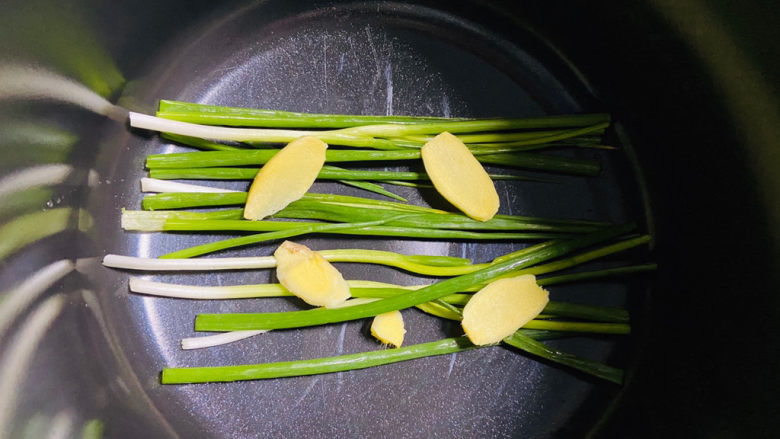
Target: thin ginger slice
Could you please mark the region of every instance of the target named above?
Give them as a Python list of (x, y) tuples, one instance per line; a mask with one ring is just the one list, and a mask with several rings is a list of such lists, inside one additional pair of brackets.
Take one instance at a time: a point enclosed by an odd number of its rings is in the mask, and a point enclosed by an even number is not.
[(349, 287), (340, 272), (321, 255), (301, 244), (286, 241), (273, 253), (277, 263), (276, 271), (279, 282), (292, 293), (309, 304), (315, 306), (333, 307), (341, 304), (351, 297)]
[(374, 317), (371, 327), (371, 334), (381, 342), (387, 344), (391, 344), (398, 348), (402, 345), (406, 331), (404, 325), (402, 315), (398, 310), (380, 314)]
[(305, 136), (292, 141), (271, 158), (260, 170), (255, 177), (248, 193), (247, 200), (244, 210), (244, 218), (250, 220), (260, 220), (281, 210), (292, 202), (301, 199), (314, 182), (325, 162), (327, 144), (315, 137)]
[(512, 334), (535, 317), (540, 314), (549, 301), (548, 292), (539, 286), (536, 282), (535, 276), (527, 274), (509, 278), (500, 279), (490, 283), (479, 291), (468, 301), (463, 310), (462, 326), (469, 340), (476, 345), (484, 345), (497, 343), (506, 337)]
[(488, 221), (497, 213), (500, 204), (498, 195), (493, 182), (487, 172), (462, 141), (448, 132), (442, 132), (424, 145), (421, 150), (421, 154), (424, 166), (435, 188), (443, 197), (468, 216), (479, 221)]

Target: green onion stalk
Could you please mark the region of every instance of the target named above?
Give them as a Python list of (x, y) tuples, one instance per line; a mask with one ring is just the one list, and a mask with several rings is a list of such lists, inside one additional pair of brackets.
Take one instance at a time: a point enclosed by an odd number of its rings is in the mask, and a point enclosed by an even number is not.
[[(145, 231), (206, 231), (210, 230), (235, 231), (271, 231), (294, 227), (302, 224), (298, 222), (266, 220), (254, 221), (240, 219), (242, 212), (240, 208), (205, 212), (173, 211), (134, 211), (124, 210), (122, 218), (122, 225), (126, 230)], [(413, 213), (386, 223), (388, 226), (437, 230), (523, 231), (556, 234), (568, 234), (592, 231), (598, 228), (587, 225), (535, 222), (529, 221), (496, 219), (484, 223), (466, 220), (458, 215), (421, 214)], [(398, 212), (377, 210), (368, 210), (360, 213), (357, 208), (346, 208), (346, 213), (329, 210), (323, 211), (311, 209), (290, 209), (276, 214), (271, 218), (304, 219), (340, 222), (356, 222), (380, 220), (398, 216)], [(353, 216), (349, 216), (350, 211), (356, 212)], [(441, 222), (437, 222), (440, 216)]]
[[(151, 155), (147, 157), (147, 166), (152, 177), (163, 179), (185, 178), (190, 179), (252, 179), (259, 168), (236, 168), (236, 166), (255, 166), (264, 164), (279, 151), (277, 149), (248, 151), (208, 151)], [(582, 176), (594, 176), (600, 173), (600, 163), (595, 160), (567, 157), (558, 155), (521, 152), (508, 152), (504, 150), (478, 150), (474, 157), (484, 164), (530, 170)], [(339, 150), (329, 149), (326, 153), (326, 162), (348, 162), (399, 161), (420, 160), (420, 150), (408, 151), (383, 151)], [(318, 177), (323, 178), (339, 178), (338, 175), (350, 175), (352, 179), (366, 179), (423, 180), (428, 178), (424, 173), (407, 174), (396, 171), (343, 171), (339, 173), (334, 170), (325, 168)], [(510, 178), (499, 173), (500, 179)]]
[(407, 124), (395, 124), (389, 123), (355, 126), (338, 129), (320, 130), (309, 125), (306, 130), (298, 130), (278, 128), (243, 128), (203, 125), (151, 116), (130, 112), (129, 117), (131, 127), (183, 136), (222, 141), (277, 143), (286, 143), (303, 136), (314, 136), (329, 144), (354, 147), (364, 147), (387, 150), (420, 147), (415, 142), (392, 140), (389, 138), (401, 138), (412, 135), (436, 134), (446, 131), (456, 134), (499, 131), (512, 131), (526, 129), (535, 129), (558, 128), (574, 124), (581, 129), (552, 136), (543, 136), (526, 142), (546, 143), (551, 140), (558, 140), (575, 137), (586, 132), (595, 132), (604, 129), (609, 122), (609, 116), (601, 114), (566, 116), (552, 116), (533, 118), (511, 118), (452, 120), (446, 119)]
[[(237, 192), (232, 190), (227, 190), (201, 185), (188, 184), (165, 180), (143, 177), (141, 181), (142, 192), (209, 192), (214, 193)], [(407, 199), (389, 191), (379, 184), (374, 182), (353, 180), (337, 180), (338, 182), (364, 190), (388, 197), (401, 202), (407, 202)], [(542, 179), (517, 177), (529, 180), (542, 181)]]
[[(157, 271), (199, 271), (222, 270), (263, 269), (276, 267), (276, 260), (274, 256), (249, 257), (186, 259), (170, 259), (162, 260), (155, 258), (147, 258), (108, 254), (104, 257), (103, 264), (108, 267), (134, 270)], [(457, 267), (474, 266), (469, 259), (451, 256), (429, 255), (409, 255), (386, 251), (367, 249), (326, 249), (317, 252), (330, 262), (342, 262), (376, 264), (390, 266), (417, 273), (426, 274), (428, 270), (440, 267)]]
[[(475, 346), (464, 336), (437, 341), (390, 349), (306, 360), (228, 366), (169, 368), (164, 369), (161, 376), (161, 384), (177, 384), (239, 381), (301, 376), (330, 373), (361, 369), (427, 357), (456, 353), (489, 346)], [(622, 383), (623, 372), (619, 369), (557, 351), (542, 343), (538, 340), (559, 338), (561, 334), (538, 330), (521, 329), (503, 341), (508, 344), (537, 356), (557, 362), (617, 384)]]
[(402, 202), (407, 202), (407, 199), (397, 194), (386, 189), (378, 183), (369, 181), (345, 180), (338, 180), (340, 183), (384, 196)]
[[(191, 219), (194, 215), (213, 216), (224, 212), (210, 212), (202, 214), (191, 212), (171, 212), (169, 216), (151, 219), (139, 218), (148, 214), (155, 216), (164, 212), (128, 212), (123, 212), (122, 226), (127, 230), (162, 231), (230, 231), (241, 230), (262, 231), (267, 232), (223, 240), (191, 247), (163, 255), (161, 258), (189, 258), (231, 248), (311, 233), (323, 233), (344, 234), (360, 236), (393, 236), (405, 238), (413, 237), (429, 239), (509, 240), (532, 240), (558, 238), (560, 234), (545, 231), (537, 232), (476, 232), (464, 230), (430, 229), (415, 227), (401, 227), (382, 225), (390, 222), (402, 220), (407, 217), (415, 217), (414, 213), (384, 218), (380, 220), (350, 223), (319, 223), (276, 221), (262, 221)], [(190, 218), (182, 219), (176, 217), (181, 215)]]
[[(537, 217), (514, 215), (497, 215), (489, 221), (476, 221), (460, 213), (449, 212), (401, 203), (389, 202), (346, 196), (326, 196), (310, 193), (273, 215), (273, 218), (302, 219), (342, 222), (385, 219), (402, 214), (406, 216), (387, 223), (388, 225), (437, 229), (479, 230), (540, 231), (555, 233), (573, 233), (588, 232), (609, 225), (603, 222), (573, 219), (549, 219)], [(163, 193), (146, 196), (142, 203), (144, 209), (156, 212), (148, 214), (149, 218), (163, 219), (216, 220), (235, 220), (241, 218), (241, 209), (230, 209), (223, 211), (201, 213), (191, 212), (178, 214), (174, 211), (160, 211), (160, 209), (171, 209), (233, 205), (244, 205), (247, 195), (244, 191), (229, 193)], [(132, 215), (139, 219), (144, 217), (144, 212), (126, 211), (124, 216)], [(264, 223), (260, 221), (246, 221), (245, 223)]]
[[(517, 241), (549, 239), (559, 235), (542, 232), (477, 232), (461, 230), (433, 229), (406, 227), (382, 226), (384, 220), (359, 223), (320, 223), (267, 221), (262, 224), (258, 221), (253, 222), (257, 228), (268, 227), (271, 231), (218, 241), (191, 247), (162, 255), (161, 258), (189, 258), (238, 247), (296, 236), (321, 233), (356, 236), (374, 236), (429, 239), (454, 240)], [(186, 220), (166, 220), (164, 231), (200, 231), (204, 226)], [(205, 226), (211, 230), (232, 230), (236, 227), (231, 221), (212, 221)], [(242, 225), (245, 221), (239, 221)]]
[[(228, 167), (204, 167), (199, 168), (152, 169), (148, 172), (151, 178), (166, 180), (180, 179), (197, 180), (253, 180), (260, 169), (256, 168)], [(323, 180), (376, 180), (427, 181), (431, 179), (425, 172), (403, 171), (348, 170), (331, 166), (324, 166), (316, 178)], [(524, 178), (519, 176), (503, 174), (488, 174), (492, 180), (518, 180)]]
[(242, 126), (288, 128), (340, 128), (365, 125), (384, 124), (388, 123), (399, 124), (434, 122), (451, 119), (436, 117), (392, 116), (340, 115), (306, 113), (210, 105), (169, 100), (160, 100), (159, 107), (156, 116), (161, 118), (208, 125)]
[[(147, 156), (146, 165), (147, 169), (170, 169), (212, 167), (250, 166), (264, 164), (279, 151), (276, 149), (248, 150), (231, 147), (235, 149), (202, 151), (179, 153), (153, 154)], [(350, 150), (328, 149), (325, 154), (327, 163), (408, 161), (421, 159), (421, 152), (417, 150), (396, 150), (392, 151), (348, 149)], [(512, 152), (512, 149), (492, 148), (472, 150), (475, 156), (507, 153)], [(209, 142), (199, 139), (194, 139), (204, 143)], [(171, 134), (163, 136), (173, 138)]]
[[(345, 128), (358, 126), (391, 124), (410, 125), (465, 121), (465, 122), (499, 120), (514, 121), (515, 129), (533, 129), (582, 127), (609, 122), (609, 116), (605, 114), (593, 114), (550, 116), (521, 119), (482, 119), (406, 116), (391, 115), (387, 116), (344, 115), (303, 113), (258, 109), (219, 106), (168, 100), (160, 100), (157, 116), (163, 118), (201, 124), (212, 125), (293, 128)], [(486, 131), (483, 129), (476, 129), (472, 131)]]

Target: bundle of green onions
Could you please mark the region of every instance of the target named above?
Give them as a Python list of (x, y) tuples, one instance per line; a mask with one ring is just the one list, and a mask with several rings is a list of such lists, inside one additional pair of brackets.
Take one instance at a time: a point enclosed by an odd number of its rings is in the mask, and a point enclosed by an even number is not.
[[(524, 273), (538, 275), (553, 273), (647, 243), (650, 239), (647, 235), (628, 237), (631, 225), (609, 228), (567, 240), (546, 242), (500, 257), (489, 263), (470, 264), (459, 258), (432, 256), (406, 255), (370, 250), (323, 250), (321, 254), (332, 261), (373, 263), (394, 266), (417, 273), (435, 276), (456, 276), (432, 285), (401, 286), (368, 281), (351, 281), (350, 288), (354, 303), (341, 308), (261, 314), (202, 314), (196, 318), (196, 331), (227, 332), (216, 336), (197, 337), (183, 340), (184, 348), (213, 346), (277, 329), (295, 328), (372, 317), (391, 310), (412, 307), (445, 319), (460, 320), (462, 307), (468, 303), (472, 293), (485, 284), (503, 276)], [(557, 338), (578, 333), (603, 334), (629, 334), (628, 315), (624, 309), (550, 301), (543, 313), (505, 341), (510, 345), (547, 359), (567, 365), (613, 382), (621, 382), (622, 374), (620, 370), (554, 351), (533, 340)], [(339, 357), (285, 363), (286, 368), (277, 363), (257, 365), (204, 368), (177, 368), (164, 370), (163, 384), (267, 378), (348, 370), (477, 348), (462, 337), (406, 347)], [(131, 291), (143, 294), (194, 299), (232, 299), (292, 296), (288, 290), (277, 284), (208, 287), (159, 283), (133, 278), (130, 282)], [(149, 271), (255, 268), (272, 268), (275, 264), (274, 258), (248, 258), (155, 260), (108, 255), (103, 263), (108, 266)], [(654, 270), (655, 264), (637, 265), (545, 277), (538, 280), (541, 286)], [(291, 374), (292, 370), (308, 372)], [(584, 247), (590, 250), (575, 253)]]
[[(573, 234), (593, 231), (608, 225), (604, 222), (562, 219), (550, 219), (512, 215), (497, 215), (489, 221), (476, 221), (462, 214), (402, 203), (341, 195), (309, 193), (272, 216), (274, 220), (250, 221), (242, 219), (242, 209), (227, 209), (204, 212), (159, 209), (175, 209), (243, 205), (247, 198), (246, 192), (206, 192), (198, 186), (189, 185), (189, 189), (205, 192), (166, 192), (145, 196), (142, 205), (145, 210), (139, 211), (124, 210), (122, 214), (122, 227), (129, 231), (210, 231), (265, 232), (211, 243), (163, 255), (164, 258), (192, 257), (236, 247), (306, 234), (317, 233), (436, 239), (483, 240), (536, 240), (569, 236)], [(279, 221), (275, 219), (316, 220), (326, 222)]]
[[(151, 259), (107, 255), (105, 266), (144, 271), (247, 269), (273, 268), (278, 261), (273, 257), (187, 259), (230, 248), (315, 233), (453, 240), (542, 241), (485, 263), (474, 264), (462, 258), (427, 255), (408, 255), (372, 250), (323, 250), (318, 253), (328, 261), (381, 264), (424, 275), (445, 278), (430, 285), (401, 286), (364, 280), (348, 282), (351, 299), (340, 306), (282, 313), (202, 314), (196, 317), (195, 330), (221, 333), (182, 340), (184, 349), (224, 344), (272, 330), (304, 327), (366, 318), (413, 307), (440, 318), (459, 321), (474, 292), (495, 280), (523, 274), (547, 275), (647, 243), (649, 236), (633, 234), (633, 225), (616, 226), (607, 222), (500, 215), (481, 222), (464, 214), (408, 204), (405, 199), (383, 188), (377, 182), (424, 187), (430, 178), (425, 172), (345, 169), (324, 165), (316, 178), (340, 181), (405, 202), (395, 202), (341, 195), (308, 193), (265, 220), (244, 220), (242, 208), (211, 209), (246, 204), (248, 193), (169, 181), (176, 179), (199, 180), (250, 180), (279, 150), (271, 146), (311, 135), (335, 147), (326, 151), (325, 162), (402, 164), (421, 159), (421, 147), (439, 132), (454, 133), (481, 164), (593, 177), (600, 171), (598, 162), (536, 152), (543, 149), (561, 146), (603, 148), (601, 137), (609, 124), (609, 115), (593, 114), (531, 118), (449, 119), (432, 117), (325, 115), (213, 106), (162, 100), (156, 117), (130, 113), (131, 127), (160, 131), (164, 138), (205, 151), (150, 155), (145, 162), (152, 178), (143, 180), (142, 191), (157, 193), (143, 197), (142, 210), (123, 210), (121, 227), (130, 231), (162, 232), (203, 231), (248, 232), (252, 234), (182, 249)], [(623, 371), (551, 349), (540, 341), (579, 333), (629, 334), (628, 315), (625, 309), (549, 301), (542, 313), (502, 341), (509, 346), (616, 383), (621, 383)], [(166, 384), (259, 379), (344, 371), (479, 348), (463, 336), (423, 344), (328, 358), (251, 365), (164, 369), (161, 381)], [(134, 293), (193, 299), (230, 299), (291, 296), (291, 291), (278, 284), (209, 287), (167, 284), (132, 278), (129, 286)], [(541, 277), (537, 283), (544, 285), (654, 270), (653, 263)], [(490, 175), (492, 180), (525, 178), (503, 173)]]
[[(253, 178), (257, 171), (253, 166), (264, 164), (276, 153), (276, 149), (259, 149), (271, 144), (286, 143), (302, 136), (314, 136), (333, 146), (349, 147), (328, 150), (326, 161), (333, 163), (406, 163), (420, 159), (420, 147), (434, 135), (444, 131), (456, 133), (482, 164), (573, 175), (594, 176), (601, 170), (597, 161), (540, 153), (535, 150), (556, 147), (610, 148), (602, 144), (602, 137), (609, 124), (609, 116), (605, 114), (588, 114), (531, 118), (455, 119), (403, 116), (374, 116), (311, 114), (217, 106), (162, 100), (156, 118), (131, 112), (130, 120), (133, 127), (160, 131), (166, 139), (207, 151), (202, 152), (153, 155), (146, 160), (151, 177), (161, 179), (200, 179), (241, 180)], [(378, 182), (405, 186), (426, 187), (428, 178), (425, 172), (360, 170), (348, 170), (329, 165), (321, 171), (319, 178), (337, 181), (402, 201), (406, 200), (381, 186)], [(493, 179), (540, 179), (535, 177), (493, 173)], [(253, 128), (232, 128), (237, 126)]]

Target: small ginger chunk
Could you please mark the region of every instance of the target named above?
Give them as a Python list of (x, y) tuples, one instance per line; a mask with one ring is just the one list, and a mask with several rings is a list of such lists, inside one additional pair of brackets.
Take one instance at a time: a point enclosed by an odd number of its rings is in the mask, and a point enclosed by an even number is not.
[(401, 346), (406, 332), (403, 320), (402, 315), (398, 310), (380, 314), (374, 317), (371, 327), (371, 334), (381, 342), (387, 344), (391, 344), (397, 347)]
[(497, 343), (506, 337), (512, 334), (535, 317), (540, 314), (549, 301), (549, 293), (538, 285), (534, 275), (521, 275), (515, 277), (500, 279), (490, 283), (479, 291), (468, 301), (463, 310), (462, 326), (469, 340), (476, 345), (484, 345)]
[(421, 150), (422, 159), (425, 169), (437, 191), (447, 200), (460, 210), (473, 219), (480, 221), (490, 220), (497, 213), (499, 206), (499, 198), (493, 182), (481, 164), (461, 140), (448, 132), (442, 132), (424, 145)]
[(274, 155), (257, 173), (249, 190), (244, 210), (244, 218), (250, 220), (260, 220), (281, 210), (292, 202), (301, 199), (314, 182), (325, 162), (327, 144), (315, 137), (305, 136), (291, 142)]
[(321, 255), (301, 244), (286, 241), (273, 253), (278, 265), (276, 271), (279, 282), (292, 293), (309, 304), (315, 306), (333, 307), (341, 304), (351, 297), (349, 287), (340, 272)]

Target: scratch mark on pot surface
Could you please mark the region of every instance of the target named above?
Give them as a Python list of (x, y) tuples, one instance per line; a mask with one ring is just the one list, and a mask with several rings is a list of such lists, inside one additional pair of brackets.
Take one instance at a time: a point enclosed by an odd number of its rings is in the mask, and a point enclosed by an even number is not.
[(223, 75), (228, 74), (236, 70), (240, 69), (241, 66), (237, 65), (230, 65), (232, 66), (227, 66), (216, 69), (213, 72), (214, 75), (218, 75), (222, 76)]
[(358, 63), (359, 64), (360, 59), (359, 57), (353, 41), (351, 37), (349, 37), (348, 40), (349, 46), (350, 44), (351, 53), (355, 59)]
[(327, 52), (327, 40), (325, 36), (323, 36), (323, 72), (324, 90), (326, 105), (328, 98), (328, 76), (327, 63), (328, 59)]
[(341, 73), (343, 69), (344, 60), (345, 56), (345, 52), (340, 55), (338, 69), (338, 73)]
[(514, 377), (510, 374), (507, 374), (506, 376), (499, 387), (496, 392), (496, 395), (500, 397), (502, 395), (507, 383)]
[(343, 352), (343, 346), (345, 335), (347, 323), (343, 323), (341, 328), (340, 333), (338, 338), (337, 353), (340, 354)]
[(452, 372), (456, 359), (456, 357), (457, 353), (452, 353), (451, 356), (449, 364), (449, 366), (447, 374), (447, 378), (449, 378)]
[(508, 216), (513, 214), (513, 201), (510, 197), (511, 188), (507, 187), (510, 185), (506, 182), (502, 182), (503, 190), (506, 200), (506, 206)]
[(306, 398), (313, 388), (318, 382), (320, 379), (319, 375), (318, 377), (315, 377), (309, 385), (304, 391), (302, 395), (298, 398), (293, 406), (293, 408), (299, 406), (302, 401)]
[(445, 96), (442, 96), (442, 101), (441, 103), (443, 116), (447, 118), (451, 117), (450, 114), (450, 104), (449, 99), (447, 95), (443, 95)]
[(372, 94), (376, 88), (379, 79), (381, 74), (381, 66), (378, 53), (374, 44), (372, 35), (371, 34), (370, 26), (366, 26), (366, 30), (367, 38), (369, 43), (376, 68), (376, 73), (373, 78), (372, 83), (371, 90)]
[[(343, 347), (347, 323), (343, 323), (340, 331), (337, 343), (337, 354), (343, 354)], [(337, 390), (340, 390), (340, 388), (343, 383), (343, 372), (337, 372)]]
[(385, 67), (386, 93), (386, 115), (393, 115), (393, 82), (391, 65), (388, 60)]

